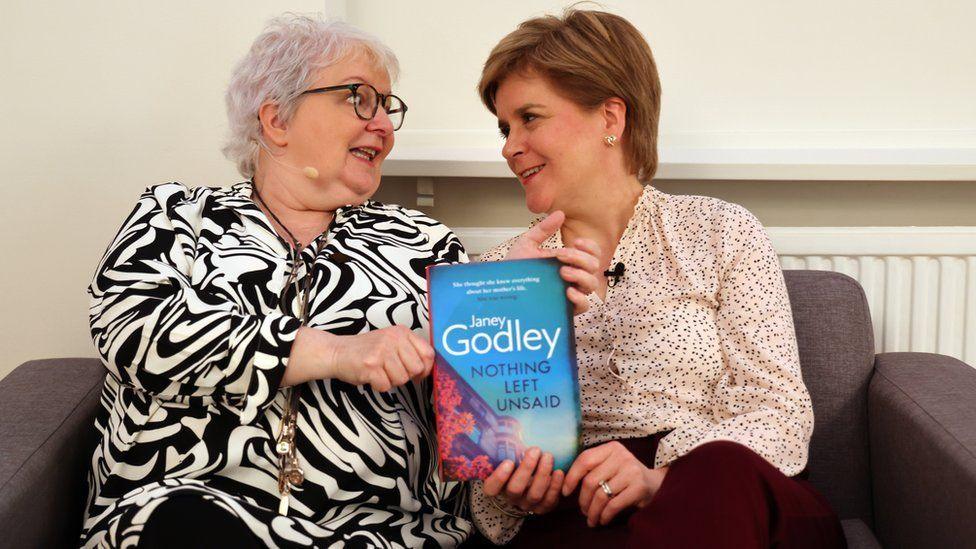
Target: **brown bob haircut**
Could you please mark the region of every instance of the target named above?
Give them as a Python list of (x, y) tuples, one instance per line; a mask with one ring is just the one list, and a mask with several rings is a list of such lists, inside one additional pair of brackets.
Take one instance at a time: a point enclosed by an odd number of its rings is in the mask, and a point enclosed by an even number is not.
[(595, 109), (609, 98), (618, 97), (627, 105), (625, 132), (621, 137), (630, 171), (642, 182), (650, 181), (655, 174), (658, 162), (657, 139), (661, 94), (660, 80), (650, 47), (639, 31), (623, 17), (604, 12), (569, 8), (559, 17), (550, 15), (526, 20), (497, 44), (486, 60), (478, 88), (482, 101), (492, 113), (496, 115), (495, 96), (502, 81), (513, 73), (536, 73), (543, 77), (563, 96), (584, 108)]

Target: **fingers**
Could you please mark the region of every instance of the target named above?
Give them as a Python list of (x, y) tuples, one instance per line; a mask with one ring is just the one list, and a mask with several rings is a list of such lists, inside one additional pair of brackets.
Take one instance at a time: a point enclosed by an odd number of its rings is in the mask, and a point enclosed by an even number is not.
[(623, 510), (629, 507), (637, 504), (641, 497), (641, 491), (635, 484), (627, 487), (621, 492), (617, 494), (603, 505), (598, 520), (594, 524), (604, 525), (608, 524)]
[(602, 249), (593, 239), (580, 238), (582, 239), (576, 239), (573, 244), (575, 248), (588, 254), (597, 260), (597, 264), (596, 268), (599, 269), (599, 258), (601, 257)]
[(610, 443), (588, 449), (581, 453), (576, 459), (570, 468), (563, 483), (562, 495), (567, 496), (575, 490), (580, 480), (585, 476), (594, 468), (604, 461), (611, 451)]
[(532, 447), (525, 453), (517, 469), (510, 460), (503, 461), (483, 482), (483, 492), (488, 496), (493, 497), (502, 494), (513, 504), (523, 509), (539, 513), (547, 512), (553, 508), (558, 500), (564, 475), (562, 471), (552, 472), (554, 460), (552, 455), (548, 453), (543, 454), (538, 448)]
[(371, 371), (366, 381), (375, 391), (382, 392), (389, 391), (393, 386), (384, 369)]
[(599, 285), (600, 279), (599, 246), (590, 239), (576, 239), (577, 248), (564, 248), (557, 250), (557, 256), (564, 265), (560, 269), (560, 276), (571, 285), (567, 290), (567, 296), (574, 308), (574, 314), (578, 315), (588, 310), (590, 306), (586, 296), (596, 290)]
[(382, 330), (379, 351), (382, 358), (382, 368), (390, 384), (390, 388), (402, 386), (423, 369), (418, 355), (409, 340), (414, 334), (408, 329), (402, 326), (393, 326)]
[(532, 477), (540, 458), (540, 450), (536, 447), (531, 447), (524, 455), (522, 461), (509, 480), (505, 489), (506, 496), (512, 501), (519, 501), (524, 495), (530, 484)]
[(565, 220), (565, 214), (560, 211), (555, 211), (524, 233), (513, 245), (505, 256), (505, 260), (516, 259), (541, 258), (554, 257), (558, 254), (557, 250), (541, 248), (542, 244), (559, 230)]
[(434, 358), (434, 351), (427, 341), (404, 326), (397, 325), (352, 336), (340, 336), (342, 344), (333, 352), (330, 377), (357, 385), (369, 384), (375, 391), (384, 392), (407, 383), (412, 379), (420, 379), (428, 375), (432, 369)]
[(397, 351), (400, 362), (404, 367), (407, 375), (410, 380), (417, 379), (423, 372), (424, 366), (415, 348), (408, 340), (397, 346)]
[(400, 359), (406, 369), (410, 379), (417, 380), (421, 379), (430, 373), (433, 361), (433, 353), (428, 344), (411, 332), (407, 337), (407, 340), (402, 342), (398, 347), (398, 351)]
[(362, 348), (364, 338), (373, 338), (372, 334), (362, 334), (348, 337), (349, 347), (343, 350), (349, 355), (341, 362), (345, 368), (340, 368), (338, 379), (358, 385), (369, 384), (375, 391), (382, 392), (390, 390), (393, 385), (389, 378), (385, 368), (386, 354), (381, 345), (374, 345), (365, 353)]
[(538, 514), (546, 513), (553, 509), (558, 502), (561, 492), (562, 481), (565, 477), (564, 471), (558, 470), (552, 474), (548, 488), (542, 501), (532, 510)]
[[(569, 247), (565, 247), (557, 250), (556, 257), (567, 266), (574, 267), (590, 273), (596, 274), (600, 270), (600, 261), (598, 257), (590, 252), (579, 248)], [(584, 239), (579, 239), (575, 242), (580, 243), (588, 242)], [(595, 247), (597, 245), (591, 244)]]
[(578, 268), (563, 266), (560, 269), (560, 276), (566, 281), (572, 284), (584, 294), (592, 293), (597, 288), (598, 280), (596, 276), (592, 273)]
[(386, 359), (384, 362), (384, 369), (393, 387), (398, 387), (408, 382), (410, 378), (406, 368), (399, 357), (398, 348), (388, 349)]
[(428, 342), (405, 327), (399, 326), (394, 326), (389, 329), (386, 341), (387, 351), (383, 366), (392, 387), (398, 387), (404, 385), (412, 379), (418, 380), (428, 375), (432, 368), (434, 353)]
[[(603, 510), (608, 503), (619, 496), (628, 487), (625, 481), (618, 476), (604, 481), (610, 489), (613, 497), (608, 496), (601, 486), (597, 482), (586, 506), (581, 508), (587, 517), (587, 524), (591, 527), (598, 525)], [(608, 475), (612, 475), (612, 472), (598, 470), (591, 473), (598, 479), (605, 479)], [(586, 484), (585, 478), (583, 483)]]
[(546, 452), (541, 457), (530, 486), (525, 496), (526, 502), (531, 509), (541, 503), (549, 490), (554, 459), (551, 453)]
[(567, 297), (573, 305), (574, 315), (579, 315), (589, 310), (590, 304), (586, 296), (574, 287), (568, 287), (566, 293)]
[(525, 237), (538, 246), (544, 242), (560, 228), (565, 219), (565, 214), (558, 210), (551, 213), (545, 218), (525, 233)]
[(413, 332), (411, 332), (410, 340), (417, 352), (424, 367), (424, 371), (422, 377), (424, 377), (431, 372), (435, 358), (435, 352), (428, 340)]
[[(603, 497), (604, 501), (608, 497), (599, 483), (614, 477), (617, 469), (617, 460), (612, 459), (608, 459), (592, 470), (582, 479), (579, 498), (580, 509), (589, 516), (590, 508), (595, 500)], [(618, 491), (624, 488), (618, 485), (617, 487)], [(612, 490), (615, 486), (610, 486)]]
[(502, 489), (508, 481), (514, 469), (514, 463), (510, 460), (505, 460), (483, 481), (483, 490), (485, 494), (492, 497), (496, 497), (501, 493)]

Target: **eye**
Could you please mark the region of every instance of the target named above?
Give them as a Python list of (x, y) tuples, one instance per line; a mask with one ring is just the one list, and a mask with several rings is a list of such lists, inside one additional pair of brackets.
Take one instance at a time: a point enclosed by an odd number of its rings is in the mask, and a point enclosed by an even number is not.
[(509, 127), (507, 126), (499, 126), (499, 133), (502, 138), (503, 139), (507, 139), (509, 134)]
[(522, 115), (522, 119), (524, 123), (528, 123), (531, 122), (537, 118), (538, 117), (534, 114), (530, 113), (526, 113)]
[(351, 91), (349, 95), (346, 99), (347, 102), (357, 107), (362, 101), (362, 96), (359, 95)]

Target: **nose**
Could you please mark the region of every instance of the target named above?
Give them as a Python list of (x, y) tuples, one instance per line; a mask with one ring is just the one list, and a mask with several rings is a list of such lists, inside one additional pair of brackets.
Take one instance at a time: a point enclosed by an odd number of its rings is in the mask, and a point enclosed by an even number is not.
[(502, 155), (509, 163), (513, 162), (517, 156), (524, 153), (524, 143), (517, 132), (513, 129), (509, 129), (509, 134), (502, 149)]
[(388, 114), (380, 107), (373, 118), (367, 122), (366, 130), (377, 133), (384, 137), (393, 133), (394, 131), (393, 125)]

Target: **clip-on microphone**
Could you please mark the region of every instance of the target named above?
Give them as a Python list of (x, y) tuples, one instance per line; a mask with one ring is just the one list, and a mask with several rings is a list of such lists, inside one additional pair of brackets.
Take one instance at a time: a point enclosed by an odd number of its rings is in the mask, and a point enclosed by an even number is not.
[(618, 262), (612, 269), (604, 271), (603, 275), (607, 277), (608, 281), (608, 287), (613, 287), (617, 285), (624, 274), (625, 268), (624, 264), (622, 262)]

